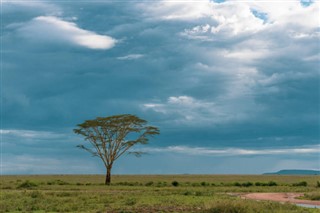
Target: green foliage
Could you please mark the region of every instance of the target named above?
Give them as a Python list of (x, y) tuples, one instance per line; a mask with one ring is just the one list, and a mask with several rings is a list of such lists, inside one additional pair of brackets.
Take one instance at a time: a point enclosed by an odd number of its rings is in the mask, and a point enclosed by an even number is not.
[(243, 187), (248, 187), (253, 186), (253, 183), (249, 182), (246, 182), (241, 184)]
[(257, 182), (256, 181), (255, 186), (277, 186), (278, 184), (274, 181), (270, 181), (266, 183), (262, 182)]
[(18, 186), (17, 188), (20, 189), (24, 189), (33, 188), (39, 186), (37, 184), (28, 180), (25, 181), (19, 185)]
[(148, 181), (150, 182), (145, 183), (145, 186), (151, 186), (155, 183), (152, 181)]
[(320, 192), (314, 192), (310, 193), (306, 193), (303, 198), (304, 199), (312, 200), (316, 201), (320, 201)]
[(317, 187), (319, 188), (320, 186), (320, 181), (317, 181), (316, 186)]
[[(44, 176), (3, 176), (0, 187), (2, 196), (0, 212), (33, 212), (37, 213), (48, 212), (81, 212), (85, 213), (94, 212), (178, 212), (198, 212), (196, 213), (214, 212), (229, 213), (243, 211), (240, 213), (316, 213), (319, 209), (310, 209), (299, 207), (294, 205), (260, 201), (248, 200), (243, 200), (236, 196), (228, 195), (254, 192), (297, 192), (306, 194), (302, 199), (316, 200), (320, 197), (316, 187), (316, 182), (319, 180), (317, 176), (281, 176), (215, 175), (114, 175), (114, 184), (107, 187), (101, 185), (101, 181), (102, 175), (46, 175)], [(22, 190), (16, 190), (23, 182), (32, 183), (37, 183), (37, 186), (31, 187), (30, 190), (23, 190), (30, 188), (21, 188)], [(308, 183), (306, 187), (296, 187), (291, 184), (305, 181)], [(243, 187), (242, 183), (256, 183), (251, 187)], [(277, 182), (277, 186), (268, 186), (271, 181)], [(178, 187), (172, 187), (172, 181), (178, 182)], [(256, 186), (257, 183), (263, 183), (262, 186)], [(233, 184), (237, 182), (240, 184), (240, 187)], [(47, 185), (49, 181), (53, 185)]]
[(209, 186), (210, 184), (204, 181), (202, 183), (201, 181), (201, 186)]
[(274, 181), (270, 181), (266, 184), (269, 186), (277, 186), (278, 184)]
[(174, 181), (171, 183), (173, 187), (174, 185), (175, 187), (179, 186), (179, 182), (178, 181)]
[(232, 185), (240, 187), (241, 185), (242, 187), (242, 184), (238, 182), (236, 182)]
[(305, 187), (309, 184), (305, 181), (301, 181), (301, 182), (291, 184), (294, 186), (301, 186)]
[(233, 186), (242, 187), (248, 187), (253, 186), (253, 183), (251, 182), (245, 182), (243, 183), (235, 182), (234, 181)]
[(140, 118), (134, 115), (126, 114), (118, 115), (106, 117), (98, 117), (92, 120), (87, 120), (80, 124), (78, 124), (76, 129), (74, 129), (74, 133), (83, 136), (86, 141), (89, 141), (89, 147), (81, 144), (76, 147), (83, 149), (96, 157), (100, 158), (105, 166), (106, 172), (105, 184), (110, 186), (111, 180), (111, 172), (114, 162), (125, 153), (133, 154), (139, 156), (144, 153), (136, 151), (130, 152), (132, 147), (138, 144), (148, 144), (149, 138), (159, 134), (160, 132), (158, 128), (153, 126), (147, 126), (147, 121)]

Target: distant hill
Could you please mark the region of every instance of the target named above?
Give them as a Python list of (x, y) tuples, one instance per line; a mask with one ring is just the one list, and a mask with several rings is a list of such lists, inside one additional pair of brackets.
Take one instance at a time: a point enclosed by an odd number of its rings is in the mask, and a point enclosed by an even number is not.
[(279, 170), (281, 171), (270, 173), (264, 173), (264, 175), (320, 175), (320, 171), (318, 170)]

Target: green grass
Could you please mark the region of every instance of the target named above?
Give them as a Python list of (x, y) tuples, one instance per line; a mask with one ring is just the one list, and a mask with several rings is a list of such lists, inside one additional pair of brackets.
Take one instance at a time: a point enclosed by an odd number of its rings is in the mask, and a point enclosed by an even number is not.
[[(319, 210), (299, 207), (289, 204), (282, 204), (274, 202), (259, 202), (251, 200), (243, 200), (236, 196), (232, 196), (227, 193), (268, 192), (305, 192), (305, 198), (312, 200), (318, 196), (317, 182), (320, 176), (292, 176), (246, 175), (116, 175), (112, 177), (112, 186), (103, 185), (104, 176), (100, 175), (35, 175), (33, 176), (1, 176), (1, 195), (0, 212), (124, 212), (207, 212), (236, 213), (269, 212), (281, 213), (292, 212), (319, 212)], [(308, 184), (297, 184), (305, 181)]]

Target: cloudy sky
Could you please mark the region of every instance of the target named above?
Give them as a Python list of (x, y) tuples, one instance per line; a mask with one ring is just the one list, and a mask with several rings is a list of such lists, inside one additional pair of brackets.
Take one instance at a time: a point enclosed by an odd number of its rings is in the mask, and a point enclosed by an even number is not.
[(75, 126), (85, 120), (97, 117), (128, 113), (138, 115), (161, 129), (161, 134), (146, 146), (135, 148), (149, 153), (142, 157), (126, 156), (115, 163), (113, 172), (118, 174), (221, 173), (257, 174), (284, 169), (320, 169), (319, 126), (319, 99), (320, 89), (319, 74), (320, 60), (319, 1), (278, 0), (262, 1), (210, 1), (206, 0), (190, 1), (37, 1), (4, 1), (1, 5), (1, 55), (2, 122), (1, 127), (1, 174), (104, 173), (103, 163), (84, 151), (76, 148), (77, 144), (83, 143), (83, 139), (72, 132)]

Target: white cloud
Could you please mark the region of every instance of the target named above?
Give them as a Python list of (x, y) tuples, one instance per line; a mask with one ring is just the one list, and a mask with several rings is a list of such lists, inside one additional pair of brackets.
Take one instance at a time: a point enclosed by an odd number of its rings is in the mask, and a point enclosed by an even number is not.
[(66, 136), (63, 134), (45, 131), (40, 131), (26, 130), (8, 129), (2, 129), (1, 131), (0, 129), (0, 134), (5, 137), (16, 137), (26, 139), (47, 139), (60, 138)]
[(195, 4), (191, 1), (165, 1), (153, 3), (143, 7), (147, 15), (154, 18), (169, 20), (180, 20), (194, 22), (198, 19), (198, 22), (207, 22), (204, 24), (198, 25), (190, 29), (186, 29), (183, 35), (189, 36), (194, 38), (204, 33), (219, 34), (227, 37), (246, 32), (255, 32), (264, 27), (264, 21), (256, 17), (252, 14), (251, 9), (247, 4), (237, 3), (233, 2), (217, 3), (211, 1), (203, 0)]
[(247, 5), (252, 8), (256, 9), (265, 13), (268, 15), (268, 22), (277, 25), (290, 25), (288, 24), (298, 25), (304, 28), (315, 28), (319, 26), (318, 14), (319, 12), (320, 2), (318, 1), (313, 2), (311, 5), (306, 7), (301, 4), (299, 0), (295, 1), (274, 1), (270, 2), (260, 1), (251, 1), (247, 2)]
[(18, 30), (23, 36), (35, 41), (57, 42), (60, 43), (68, 43), (74, 45), (85, 47), (91, 49), (109, 49), (113, 47), (116, 43), (115, 39), (109, 36), (105, 35), (99, 35), (94, 32), (82, 29), (78, 27), (75, 23), (68, 21), (63, 20), (57, 17), (51, 16), (40, 16), (35, 18), (31, 21), (20, 27)]
[(263, 149), (254, 149), (232, 148), (222, 148), (218, 149), (203, 147), (176, 146), (161, 147), (149, 148), (142, 148), (138, 151), (149, 152), (154, 152), (167, 153), (167, 152), (183, 154), (192, 155), (197, 155), (228, 156), (254, 155), (295, 155), (312, 154), (316, 154), (320, 152), (320, 145), (314, 145), (312, 146), (305, 146), (290, 148), (285, 148)]
[(144, 57), (144, 55), (142, 54), (129, 54), (129, 55), (118, 57), (117, 58), (117, 59), (122, 60), (131, 60), (138, 59)]
[[(253, 115), (255, 111), (248, 110), (248, 105), (247, 101), (245, 107), (241, 108), (241, 102), (239, 102), (237, 106), (231, 106), (227, 97), (218, 98), (215, 102), (211, 101), (201, 100), (188, 96), (171, 96), (165, 102), (161, 103), (147, 103), (142, 105), (143, 110), (152, 110), (159, 113), (163, 114), (167, 122), (181, 124), (181, 123), (195, 125), (202, 125), (222, 123), (246, 120), (250, 115)], [(255, 110), (258, 110), (257, 106)], [(251, 113), (245, 111), (247, 110)]]
[[(198, 23), (193, 27), (185, 30), (180, 34), (193, 39), (208, 40), (215, 40), (245, 34), (252, 34), (261, 31), (269, 32), (276, 28), (281, 28), (282, 33), (290, 28), (299, 31), (303, 30), (308, 31), (313, 30), (319, 27), (318, 13), (320, 6), (320, 2), (317, 1), (306, 7), (301, 4), (300, 1), (273, 1), (269, 2), (263, 1), (228, 1), (221, 3), (217, 3), (207, 0), (200, 0), (195, 5), (193, 1), (162, 1), (153, 3), (139, 6), (144, 9), (146, 16), (156, 19), (162, 19), (172, 21), (178, 20), (193, 23)], [(256, 11), (265, 16), (264, 18), (258, 17), (252, 11)]]
[(192, 20), (205, 17), (211, 14), (211, 3), (207, 1), (201, 0), (195, 4), (194, 2), (190, 1), (164, 1), (149, 3), (149, 1), (147, 5), (143, 4), (140, 4), (140, 8), (143, 8), (145, 11), (145, 15), (167, 20)]
[(8, 154), (2, 156), (2, 162), (0, 166), (1, 174), (85, 174), (95, 174), (99, 173), (103, 171), (103, 169), (94, 159), (90, 160), (86, 160), (74, 158), (69, 159), (67, 158), (61, 158), (48, 157), (40, 155), (41, 156), (33, 155), (6, 155)]

